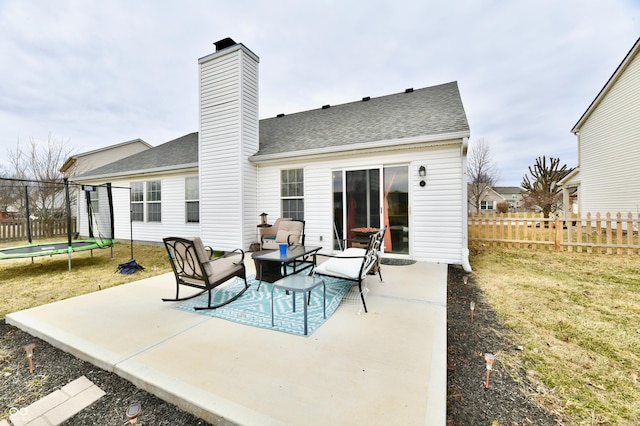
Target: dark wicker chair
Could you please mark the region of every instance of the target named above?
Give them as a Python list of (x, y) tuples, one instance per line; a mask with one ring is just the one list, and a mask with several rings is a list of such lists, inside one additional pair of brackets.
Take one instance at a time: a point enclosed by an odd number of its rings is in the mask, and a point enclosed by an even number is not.
[[(212, 258), (213, 250), (204, 246), (200, 238), (196, 237), (190, 239), (178, 237), (166, 237), (163, 241), (168, 253), (171, 265), (176, 278), (176, 298), (163, 298), (162, 301), (184, 301), (208, 292), (208, 301), (207, 306), (195, 307), (196, 310), (207, 309), (214, 309), (232, 302), (242, 295), (249, 287), (246, 278), (246, 269), (244, 263), (244, 251), (237, 249), (220, 257)], [(212, 299), (212, 290), (234, 277), (244, 278), (244, 288), (232, 297), (215, 305), (211, 305)], [(181, 285), (201, 289), (200, 292), (181, 298), (179, 294)], [(236, 256), (230, 257), (240, 252), (242, 257), (238, 260)], [(210, 254), (206, 253), (208, 248)]]

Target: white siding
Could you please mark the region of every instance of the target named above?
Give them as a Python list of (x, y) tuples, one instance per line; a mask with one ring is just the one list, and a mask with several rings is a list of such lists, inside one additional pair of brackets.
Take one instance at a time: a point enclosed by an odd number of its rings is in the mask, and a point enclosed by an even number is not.
[[(306, 232), (306, 244), (320, 245), (326, 253), (331, 250), (333, 237), (332, 182), (332, 171), (342, 169), (367, 168), (390, 165), (407, 165), (409, 169), (410, 236), (411, 258), (418, 260), (458, 264), (462, 263), (463, 242), (462, 223), (463, 200), (462, 187), (462, 158), (460, 152), (461, 141), (451, 141), (451, 144), (410, 150), (404, 150), (379, 154), (362, 154), (327, 160), (260, 165), (258, 177), (258, 208), (269, 214), (270, 223), (280, 216), (280, 169), (304, 168), (304, 192)], [(426, 186), (420, 188), (418, 170), (422, 164), (427, 168)]]
[(258, 77), (258, 63), (248, 55), (244, 55), (242, 65), (243, 80), (242, 91), (242, 143), (242, 192), (243, 224), (242, 241), (240, 247), (246, 249), (252, 242), (256, 241), (256, 226), (259, 222), (257, 207), (257, 171), (255, 166), (248, 161), (249, 157), (257, 152), (259, 148)]
[(254, 236), (257, 219), (255, 196), (255, 169), (246, 159), (258, 150), (258, 73), (257, 58), (240, 44), (200, 60), (200, 118), (199, 151), (201, 226), (203, 242), (221, 249), (247, 248)]
[[(200, 235), (200, 223), (186, 223), (185, 202), (185, 178), (189, 176), (197, 176), (194, 172), (168, 175), (148, 176), (123, 180), (111, 180), (114, 208), (114, 232), (116, 240), (125, 241), (131, 239), (130, 212), (130, 195), (129, 188), (131, 182), (144, 182), (152, 180), (161, 180), (162, 214), (162, 222), (133, 222), (133, 240), (139, 241), (162, 242), (163, 237), (172, 236), (182, 236), (187, 237)], [(85, 236), (89, 233), (86, 217), (86, 205), (81, 201), (79, 216), (80, 233)], [(92, 184), (101, 184), (105, 182), (92, 182)]]
[(640, 59), (637, 55), (580, 128), (580, 189), (579, 200), (581, 213), (611, 212), (636, 213), (640, 210), (640, 174), (637, 170), (640, 157)]

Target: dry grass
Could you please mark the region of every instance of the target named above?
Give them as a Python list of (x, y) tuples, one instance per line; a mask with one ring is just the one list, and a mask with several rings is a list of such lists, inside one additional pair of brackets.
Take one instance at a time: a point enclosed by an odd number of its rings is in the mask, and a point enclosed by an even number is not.
[(523, 351), (505, 350), (498, 354), (502, 362), (516, 369), (523, 369), (531, 380), (539, 385), (536, 397), (543, 405), (568, 417), (578, 424), (636, 424), (640, 415), (640, 358), (640, 259), (636, 256), (620, 256), (589, 254), (536, 252), (491, 248), (472, 254), (473, 278), (485, 293), (488, 302), (513, 332), (513, 343), (524, 347)]
[(130, 245), (125, 243), (116, 243), (114, 247), (114, 259), (111, 259), (111, 251), (107, 248), (93, 251), (93, 257), (90, 251), (72, 253), (72, 270), (68, 272), (68, 259), (66, 255), (43, 256), (30, 259), (0, 260), (0, 318), (9, 313), (119, 285), (128, 282), (171, 271), (164, 246), (134, 244), (134, 257), (138, 263), (145, 267), (145, 270), (129, 275), (114, 273), (118, 264), (131, 258)]

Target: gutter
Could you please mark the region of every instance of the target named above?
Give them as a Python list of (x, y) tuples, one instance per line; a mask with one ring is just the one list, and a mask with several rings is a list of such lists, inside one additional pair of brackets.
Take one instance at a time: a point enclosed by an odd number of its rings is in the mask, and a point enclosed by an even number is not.
[(413, 145), (418, 146), (421, 144), (438, 145), (454, 143), (460, 143), (454, 140), (465, 139), (470, 135), (468, 131), (455, 132), (406, 138), (377, 141), (345, 145), (332, 146), (295, 151), (282, 152), (270, 154), (256, 154), (248, 158), (251, 163), (261, 163), (276, 162), (293, 158), (297, 160), (335, 156), (336, 153), (341, 153), (352, 152), (361, 155), (363, 150), (382, 151), (396, 150), (402, 148), (407, 148)]
[(91, 181), (127, 177), (131, 177), (152, 174), (166, 173), (172, 171), (178, 172), (198, 170), (198, 163), (192, 163), (188, 164), (183, 164), (176, 166), (168, 166), (158, 167), (141, 170), (131, 170), (119, 172), (94, 175), (80, 175), (71, 179), (75, 182)]

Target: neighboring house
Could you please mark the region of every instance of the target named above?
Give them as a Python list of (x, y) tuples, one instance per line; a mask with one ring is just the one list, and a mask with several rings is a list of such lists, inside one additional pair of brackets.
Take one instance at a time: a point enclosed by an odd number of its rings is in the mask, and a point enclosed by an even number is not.
[(77, 182), (92, 184), (110, 182), (116, 187), (131, 187), (131, 199), (114, 190), (117, 238), (129, 238), (129, 215), (117, 213), (132, 211), (134, 240), (158, 241), (169, 235), (200, 235), (205, 243), (220, 249), (247, 248), (258, 238), (259, 213), (266, 212), (271, 222), (280, 216), (305, 220), (306, 245), (321, 246), (324, 253), (338, 248), (337, 240), (351, 235), (350, 228), (388, 226), (384, 249), (385, 255), (461, 265), (469, 271), (467, 243), (466, 162), (469, 128), (456, 82), (375, 98), (365, 97), (360, 101), (339, 105), (326, 105), (314, 110), (258, 120), (258, 57), (245, 46), (226, 39), (216, 43), (216, 52), (200, 59), (200, 130), (76, 177)]
[(640, 210), (640, 174), (637, 169), (640, 161), (640, 40), (639, 38), (621, 63), (573, 128), (572, 132), (577, 136), (578, 150), (578, 167), (562, 180), (565, 210), (565, 215), (573, 213), (569, 210), (571, 194), (577, 191), (577, 208), (573, 212), (582, 214), (591, 213), (632, 213), (637, 214)]
[(129, 141), (82, 153), (73, 155), (67, 159), (60, 169), (60, 171), (67, 179), (83, 173), (137, 153), (153, 147), (149, 144), (139, 138)]
[[(524, 190), (519, 187), (495, 186), (494, 187), (486, 186), (481, 193), (479, 202), (477, 203), (471, 199), (473, 191), (468, 188), (468, 195), (469, 199), (468, 204), (468, 209), (469, 213), (475, 213), (487, 211), (497, 211), (498, 209), (497, 205), (501, 202), (508, 202), (510, 212), (521, 211), (523, 210), (523, 198)], [(468, 184), (470, 189), (472, 184)]]
[(521, 187), (511, 186), (496, 186), (492, 188), (496, 192), (502, 197), (504, 201), (508, 202), (509, 206), (509, 211), (514, 212), (520, 211), (524, 211), (523, 196), (525, 192)]
[(479, 186), (477, 192), (478, 193), (477, 200), (472, 199), (474, 191), (471, 187), (474, 184), (468, 184), (468, 213), (489, 212), (497, 211), (497, 203), (505, 201), (504, 197), (500, 194), (492, 187), (486, 184), (481, 184), (485, 187)]
[[(75, 176), (132, 155), (152, 148), (152, 146), (140, 138), (116, 144), (90, 151), (73, 155), (67, 159), (59, 170), (65, 178), (72, 180)], [(80, 214), (76, 201), (78, 198), (80, 188), (72, 186), (70, 188), (70, 204), (72, 215), (77, 216)], [(60, 193), (60, 205), (64, 205), (64, 194)]]

